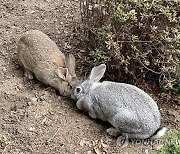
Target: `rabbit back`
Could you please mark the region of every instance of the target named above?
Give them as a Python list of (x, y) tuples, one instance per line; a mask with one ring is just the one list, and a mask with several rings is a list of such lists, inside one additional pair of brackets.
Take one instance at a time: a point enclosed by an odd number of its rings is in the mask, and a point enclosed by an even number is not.
[(65, 57), (63, 53), (59, 50), (57, 46), (47, 35), (42, 32), (38, 30), (33, 30), (25, 33), (20, 39), (18, 43), (18, 57), (23, 66), (28, 69), (34, 72), (35, 67), (38, 65), (43, 65), (45, 69), (46, 68), (46, 64), (51, 64), (57, 66), (65, 67)]
[(106, 81), (103, 81), (100, 86), (90, 91), (92, 100), (94, 104), (93, 105), (98, 118), (102, 119), (106, 119), (116, 128), (125, 132), (148, 132), (152, 134), (154, 132), (160, 127), (160, 114), (157, 105), (151, 97), (146, 93), (140, 89), (132, 85), (127, 84), (123, 83), (118, 83)]

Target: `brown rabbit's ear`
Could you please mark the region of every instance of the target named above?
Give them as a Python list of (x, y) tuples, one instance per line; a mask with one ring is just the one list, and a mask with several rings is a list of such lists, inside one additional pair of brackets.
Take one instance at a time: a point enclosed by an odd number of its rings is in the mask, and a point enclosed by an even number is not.
[(56, 73), (58, 76), (59, 77), (64, 80), (65, 80), (68, 74), (68, 69), (67, 68), (59, 67), (56, 69)]
[(76, 76), (75, 69), (75, 57), (71, 54), (69, 53), (65, 56), (66, 66), (68, 68), (69, 72), (72, 76)]

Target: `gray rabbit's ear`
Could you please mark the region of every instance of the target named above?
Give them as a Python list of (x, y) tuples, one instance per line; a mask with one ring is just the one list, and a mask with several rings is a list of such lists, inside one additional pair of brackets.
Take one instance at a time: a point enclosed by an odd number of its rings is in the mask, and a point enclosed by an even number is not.
[(68, 69), (67, 68), (59, 67), (56, 69), (56, 73), (58, 77), (64, 80), (65, 80), (68, 74)]
[(105, 64), (101, 64), (101, 65), (94, 67), (93, 68), (91, 71), (90, 75), (90, 79), (89, 77), (91, 83), (98, 82), (103, 76), (106, 70), (106, 65)]

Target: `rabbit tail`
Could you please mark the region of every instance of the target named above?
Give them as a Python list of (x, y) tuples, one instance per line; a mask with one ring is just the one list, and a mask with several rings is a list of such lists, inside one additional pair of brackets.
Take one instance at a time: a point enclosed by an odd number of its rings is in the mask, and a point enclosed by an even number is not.
[(156, 130), (154, 134), (149, 138), (153, 139), (157, 139), (162, 137), (162, 135), (163, 137), (167, 129), (166, 127), (160, 127), (160, 128)]

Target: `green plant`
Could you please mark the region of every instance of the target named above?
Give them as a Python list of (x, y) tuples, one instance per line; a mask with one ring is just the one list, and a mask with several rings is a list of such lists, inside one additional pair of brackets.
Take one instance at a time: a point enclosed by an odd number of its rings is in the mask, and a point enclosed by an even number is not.
[(163, 142), (167, 145), (165, 145), (159, 150), (154, 150), (150, 153), (153, 154), (179, 154), (180, 150), (180, 131), (176, 130), (175, 130), (173, 131), (172, 131), (169, 133), (168, 134), (163, 140), (165, 141)]
[(90, 55), (93, 59), (94, 65), (97, 65), (101, 63), (106, 63), (110, 61), (110, 59), (103, 50), (97, 49), (94, 50), (96, 51), (92, 51), (91, 50)]
[(88, 55), (90, 60), (100, 63), (106, 63), (108, 66), (108, 71), (115, 81), (120, 81), (135, 84), (140, 79), (150, 82), (154, 82), (163, 90), (171, 94), (176, 94), (180, 93), (179, 86), (180, 75), (178, 75), (180, 70), (179, 64), (180, 54), (180, 5), (180, 1), (175, 1), (133, 0), (101, 0), (95, 1), (87, 0), (85, 1), (81, 0), (81, 4), (83, 28), (83, 33), (87, 38), (90, 50)]
[(0, 136), (0, 142), (3, 147), (8, 146), (6, 145), (10, 144), (10, 140), (4, 135), (1, 135), (3, 136)]

